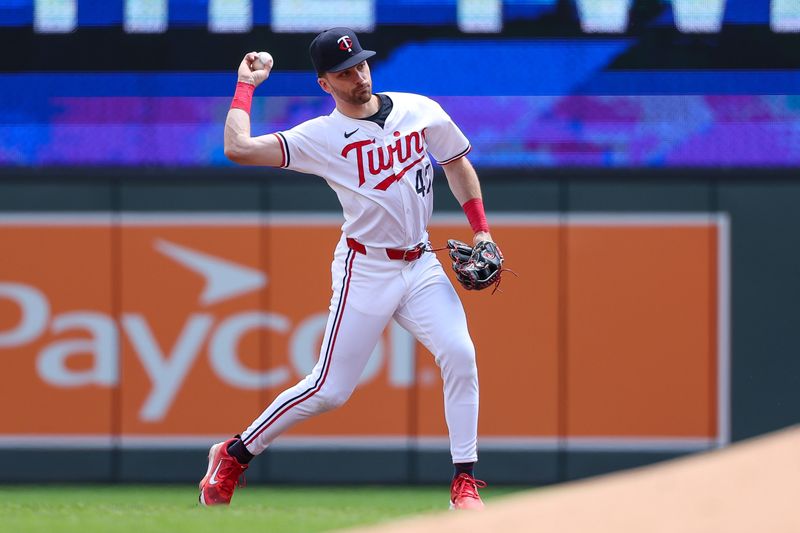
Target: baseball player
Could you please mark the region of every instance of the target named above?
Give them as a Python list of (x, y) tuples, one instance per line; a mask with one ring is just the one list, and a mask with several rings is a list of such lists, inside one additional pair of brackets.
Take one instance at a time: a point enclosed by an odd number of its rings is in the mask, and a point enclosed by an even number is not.
[[(336, 107), (329, 115), (316, 118), (285, 131), (252, 138), (249, 113), (254, 89), (268, 78), (272, 64), (253, 71), (256, 52), (246, 54), (239, 67), (237, 89), (225, 123), (224, 143), (226, 156), (239, 164), (280, 167), (321, 176), (337, 194), (346, 217), (332, 263), (333, 295), (319, 359), (311, 374), (280, 394), (239, 436), (211, 446), (207, 473), (200, 483), (200, 502), (204, 505), (229, 504), (238, 480), (252, 458), (265, 450), (278, 436), (298, 422), (346, 403), (384, 329), (393, 318), (430, 350), (442, 372), (446, 418), (455, 473), (451, 486), (451, 509), (479, 509), (484, 507), (477, 489), (486, 485), (473, 477), (473, 467), (477, 460), (478, 380), (475, 353), (461, 302), (434, 253), (429, 253), (426, 227), (433, 209), (432, 168), (429, 153), (443, 167), (452, 192), (462, 206), (473, 229), (475, 249), (488, 246), (485, 257), (499, 256), (484, 215), (478, 176), (465, 156), (472, 149), (468, 140), (437, 103), (420, 95), (401, 93), (373, 94), (368, 60), (375, 52), (362, 49), (354, 30), (334, 27), (317, 35), (309, 49), (320, 87), (332, 96)], [(484, 260), (472, 258), (468, 263), (470, 269)]]

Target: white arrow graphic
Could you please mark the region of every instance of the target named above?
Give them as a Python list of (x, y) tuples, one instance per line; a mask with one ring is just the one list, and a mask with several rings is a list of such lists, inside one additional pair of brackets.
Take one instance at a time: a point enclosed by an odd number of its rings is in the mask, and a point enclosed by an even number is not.
[(162, 239), (156, 241), (155, 247), (158, 251), (205, 278), (206, 284), (203, 292), (200, 297), (200, 303), (205, 306), (214, 304), (227, 299), (260, 289), (267, 284), (267, 276), (263, 272), (169, 242)]

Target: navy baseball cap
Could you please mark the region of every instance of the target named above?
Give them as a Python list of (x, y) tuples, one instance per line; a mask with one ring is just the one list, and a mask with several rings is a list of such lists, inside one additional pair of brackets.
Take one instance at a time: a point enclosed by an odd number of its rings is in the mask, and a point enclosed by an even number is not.
[(313, 65), (318, 74), (329, 72), (338, 72), (352, 67), (374, 55), (377, 52), (362, 49), (355, 32), (351, 29), (343, 27), (336, 27), (324, 31), (316, 36), (312, 42), (309, 49)]

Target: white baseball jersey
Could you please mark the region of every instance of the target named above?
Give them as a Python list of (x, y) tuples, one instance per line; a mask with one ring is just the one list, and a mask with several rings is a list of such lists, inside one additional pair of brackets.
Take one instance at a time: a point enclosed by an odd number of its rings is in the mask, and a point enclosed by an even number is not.
[(383, 93), (392, 100), (393, 106), (383, 128), (372, 121), (350, 118), (335, 110), (329, 115), (312, 119), (284, 132), (276, 133), (283, 151), (282, 167), (323, 177), (337, 194), (343, 209), (345, 220), (342, 230), (348, 236), (368, 246), (392, 248), (410, 248), (423, 240), (433, 207), (432, 181), (433, 172), (428, 155), (429, 151), (439, 164), (445, 164), (467, 154), (471, 148), (468, 140), (438, 103), (423, 96), (405, 93)]

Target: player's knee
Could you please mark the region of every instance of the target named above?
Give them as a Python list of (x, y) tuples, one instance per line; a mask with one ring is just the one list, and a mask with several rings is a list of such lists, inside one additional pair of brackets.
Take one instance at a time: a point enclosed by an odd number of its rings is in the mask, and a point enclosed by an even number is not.
[(332, 410), (342, 406), (346, 403), (351, 395), (352, 391), (334, 390), (326, 390), (324, 389), (319, 392), (320, 396), (319, 400), (321, 405), (321, 409), (324, 411)]
[(460, 339), (449, 342), (442, 351), (440, 358), (443, 371), (448, 375), (455, 378), (466, 378), (471, 379), (477, 376), (477, 368), (475, 358), (475, 347), (469, 338), (465, 339)]

